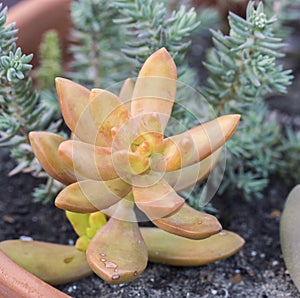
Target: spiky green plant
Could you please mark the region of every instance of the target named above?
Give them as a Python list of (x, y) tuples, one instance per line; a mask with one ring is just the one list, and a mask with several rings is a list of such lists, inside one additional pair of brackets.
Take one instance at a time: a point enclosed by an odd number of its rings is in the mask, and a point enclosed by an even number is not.
[(246, 20), (230, 12), (229, 19), (230, 33), (226, 35), (219, 31), (212, 31), (214, 47), (208, 54), (207, 59), (204, 65), (209, 74), (203, 92), (208, 100), (219, 114), (226, 112), (239, 112), (243, 114), (243, 119), (238, 134), (238, 142), (233, 139), (228, 145), (229, 152), (227, 169), (221, 191), (230, 190), (241, 190), (247, 199), (254, 195), (259, 196), (268, 183), (270, 174), (274, 173), (282, 166), (281, 160), (281, 152), (279, 147), (282, 137), (278, 123), (270, 118), (270, 111), (262, 99), (267, 95), (275, 93), (286, 93), (292, 79), (291, 70), (283, 70), (283, 66), (277, 61), (284, 56), (283, 50), (284, 44), (280, 38), (276, 36), (275, 25), (277, 21), (275, 17), (268, 18), (261, 1), (256, 7), (255, 2), (250, 1), (248, 5)]
[[(17, 166), (9, 173), (12, 175), (22, 172), (31, 173), (35, 176), (49, 179), (48, 184), (56, 187), (47, 187), (48, 197), (57, 186), (48, 175), (44, 172), (35, 158), (29, 143), (28, 135), (31, 130), (45, 130), (56, 131), (59, 123), (53, 122), (54, 118), (55, 110), (47, 105), (42, 99), (39, 92), (34, 89), (30, 72), (32, 66), (30, 62), (33, 56), (23, 54), (21, 49), (16, 47), (16, 38), (17, 30), (14, 24), (6, 25), (7, 8), (2, 9), (2, 3), (0, 6), (0, 47), (1, 51), (0, 64), (0, 147), (5, 147), (11, 149), (11, 156), (16, 160)], [(36, 196), (43, 201), (44, 197)]]

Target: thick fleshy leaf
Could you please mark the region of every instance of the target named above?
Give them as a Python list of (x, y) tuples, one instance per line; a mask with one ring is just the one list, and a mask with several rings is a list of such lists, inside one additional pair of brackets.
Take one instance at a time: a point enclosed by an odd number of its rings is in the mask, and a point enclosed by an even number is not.
[(97, 139), (103, 139), (109, 145), (111, 145), (115, 132), (111, 129), (117, 129), (126, 122), (127, 122), (130, 117), (130, 114), (126, 106), (122, 103), (119, 100), (114, 94), (109, 92), (105, 90), (97, 89), (93, 89), (90, 93), (94, 94), (89, 106), (92, 117), (98, 131)]
[(94, 180), (112, 180), (120, 176), (125, 178), (129, 175), (134, 174), (140, 174), (149, 168), (150, 164), (150, 159), (135, 153), (124, 150), (120, 151), (112, 152), (110, 148), (106, 147), (95, 146), (78, 141), (69, 140), (61, 143), (58, 150), (58, 154), (61, 159), (75, 174), (78, 180), (85, 180), (89, 179)]
[(206, 177), (214, 167), (216, 164), (222, 151), (222, 147), (207, 157), (203, 160), (197, 163), (190, 166), (185, 167), (181, 169), (165, 173), (164, 178), (174, 189), (174, 190), (178, 192), (194, 186)]
[(64, 245), (35, 241), (8, 240), (0, 243), (0, 250), (3, 252), (16, 263), (39, 278), (51, 284), (55, 285), (62, 284), (77, 280), (90, 275), (92, 272), (87, 263), (85, 254), (79, 251), (73, 246)]
[(86, 229), (89, 227), (89, 214), (87, 213), (75, 213), (77, 212), (66, 211), (66, 216), (70, 222), (73, 227), (74, 230), (78, 236), (81, 236), (85, 234), (86, 233)]
[(67, 298), (71, 297), (56, 289), (48, 284), (44, 282), (15, 263), (0, 250), (0, 260), (1, 258), (0, 267), (0, 297), (5, 298), (20, 298), (37, 297), (41, 297), (41, 292), (44, 297)]
[(119, 100), (123, 103), (124, 103), (128, 110), (130, 111), (131, 107), (131, 101), (133, 93), (134, 87), (134, 81), (130, 78), (129, 78), (125, 80), (123, 85), (120, 91), (119, 96)]
[(206, 238), (221, 231), (222, 227), (217, 218), (209, 214), (202, 212), (196, 210), (186, 204), (179, 210), (179, 211), (172, 215), (167, 217), (157, 219), (152, 221), (156, 226), (170, 233), (178, 235), (184, 237), (192, 239), (201, 239)]
[(117, 179), (105, 181), (85, 180), (70, 185), (61, 191), (56, 198), (55, 205), (59, 208), (75, 212), (84, 213), (89, 213), (93, 212), (107, 208), (116, 203), (127, 195), (131, 189), (131, 186), (119, 178), (115, 178)]
[(115, 169), (120, 177), (125, 179), (127, 182), (128, 180), (127, 176), (131, 174), (137, 175), (142, 173), (149, 169), (150, 165), (150, 159), (141, 155), (137, 153), (130, 152), (125, 150), (119, 150), (121, 151), (117, 151), (112, 154), (112, 158), (115, 168)]
[(164, 139), (161, 150), (163, 162), (157, 163), (154, 170), (161, 171), (171, 171), (194, 164), (204, 159), (219, 148), (223, 146), (226, 141), (231, 137), (238, 125), (240, 119), (240, 115), (232, 114), (234, 115), (228, 115), (222, 116), (191, 129), (181, 134)]
[(86, 88), (70, 80), (62, 78), (56, 78), (55, 81), (61, 109), (64, 120), (67, 125), (76, 136), (81, 140), (92, 144), (96, 144), (97, 130), (90, 113), (89, 109), (90, 99), (90, 91)]
[(152, 220), (167, 216), (176, 212), (183, 206), (185, 200), (177, 194), (171, 186), (165, 181), (161, 180), (154, 184), (145, 187), (144, 180), (142, 187), (140, 185), (138, 177), (133, 179), (133, 192), (134, 200), (138, 208), (142, 211)]
[(157, 151), (163, 139), (163, 133), (160, 118), (157, 113), (147, 113), (149, 114), (139, 115), (133, 118), (128, 121), (117, 130), (114, 138), (112, 147), (114, 151), (123, 150), (132, 150), (134, 153), (143, 142), (147, 142), (150, 146), (150, 151)]
[(149, 113), (156, 112), (164, 116), (162, 120), (162, 127), (164, 131), (173, 107), (176, 92), (177, 82), (176, 84), (177, 76), (176, 66), (172, 58), (165, 48), (162, 48), (151, 55), (146, 61), (141, 69), (134, 87), (131, 106), (131, 112), (133, 116)]
[[(115, 214), (111, 217), (106, 225), (98, 231), (98, 232), (91, 241), (86, 252), (88, 262), (93, 271), (103, 279), (112, 284), (125, 283), (133, 280), (139, 276), (144, 270), (146, 268), (148, 255), (147, 250), (139, 229), (133, 210), (133, 204), (125, 199), (118, 203), (118, 207)], [(121, 220), (117, 218), (123, 218)]]
[(285, 263), (292, 279), (299, 291), (300, 291), (300, 232), (299, 228), (300, 224), (300, 185), (297, 185), (290, 193), (288, 197), (281, 217), (280, 228), (280, 235), (281, 247)]
[(196, 266), (203, 265), (229, 257), (239, 251), (243, 246), (245, 242), (240, 236), (232, 232), (224, 230), (217, 234), (202, 240), (193, 240), (171, 234), (156, 228), (140, 228), (147, 247), (149, 255), (149, 261), (157, 263), (161, 263), (178, 266)]
[(117, 178), (118, 176), (114, 168), (111, 153), (111, 149), (107, 147), (96, 146), (78, 141), (69, 140), (61, 143), (58, 149), (58, 154), (59, 156), (69, 168), (73, 170), (78, 180), (84, 180), (88, 179), (97, 180), (111, 180)]
[(58, 148), (61, 143), (65, 141), (64, 138), (56, 134), (49, 132), (30, 132), (29, 135), (30, 142), (33, 149), (35, 155), (46, 172), (55, 179), (65, 184), (69, 184), (75, 182), (76, 178), (74, 174), (61, 160), (58, 155)]

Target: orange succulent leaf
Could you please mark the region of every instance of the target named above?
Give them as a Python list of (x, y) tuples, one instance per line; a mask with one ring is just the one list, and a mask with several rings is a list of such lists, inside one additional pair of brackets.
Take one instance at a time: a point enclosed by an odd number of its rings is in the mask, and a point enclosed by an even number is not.
[(211, 215), (196, 210), (186, 204), (179, 210), (179, 211), (172, 215), (167, 217), (157, 219), (152, 221), (155, 225), (161, 229), (173, 234), (192, 239), (201, 239), (206, 238), (221, 231), (222, 227), (217, 218)]
[(114, 94), (104, 90), (98, 89), (93, 89), (91, 92), (92, 96), (92, 100), (90, 102), (89, 107), (92, 118), (96, 126), (98, 131), (98, 135), (97, 139), (102, 138), (110, 147), (113, 139), (112, 129), (116, 127), (117, 128), (122, 125), (129, 120), (130, 114), (126, 106), (122, 103), (119, 100)]
[(108, 208), (119, 201), (127, 195), (131, 190), (131, 186), (119, 178), (115, 178), (117, 179), (105, 181), (85, 180), (74, 183), (68, 186), (59, 193), (55, 201), (55, 205), (59, 208), (75, 212), (84, 213), (89, 213)]
[(65, 141), (65, 139), (59, 135), (49, 132), (30, 132), (29, 135), (30, 142), (33, 149), (35, 155), (46, 172), (55, 179), (65, 184), (69, 184), (75, 182), (76, 178), (72, 170), (68, 169), (68, 168), (62, 161), (58, 155), (58, 148), (61, 143)]
[(104, 280), (112, 284), (126, 283), (135, 279), (143, 272), (147, 265), (148, 255), (147, 249), (136, 221), (132, 203), (125, 199), (119, 202), (115, 212), (106, 225), (100, 229), (91, 241), (86, 252), (88, 262), (92, 270)]
[(151, 55), (146, 61), (141, 69), (134, 87), (131, 104), (131, 112), (133, 116), (155, 112), (164, 116), (162, 120), (162, 127), (164, 131), (171, 114), (176, 94), (177, 80), (177, 75), (176, 66), (172, 58), (165, 48), (162, 48)]
[(156, 113), (149, 113), (147, 114), (142, 114), (130, 119), (123, 125), (117, 129), (116, 128), (112, 146), (116, 152), (116, 150), (130, 150), (134, 152), (144, 141), (148, 142), (151, 147), (151, 153), (158, 149), (163, 139), (163, 133), (160, 121), (160, 116)]
[(132, 152), (125, 150), (121, 150), (119, 151), (113, 152), (112, 157), (113, 162), (116, 170), (119, 176), (120, 176), (126, 180), (128, 180), (128, 175), (132, 175), (130, 174), (137, 175), (143, 173), (150, 168), (150, 159), (142, 155)]
[(81, 140), (90, 143), (94, 144), (97, 134), (97, 130), (95, 125), (92, 120), (89, 109), (90, 99), (90, 90), (70, 80), (62, 78), (56, 78), (55, 80), (61, 111), (65, 122), (72, 132)]
[(173, 187), (175, 191), (179, 192), (189, 188), (194, 187), (197, 183), (201, 181), (208, 176), (211, 171), (217, 163), (221, 154), (223, 148), (219, 148), (214, 152), (210, 155), (201, 161), (190, 166), (185, 167), (177, 170), (164, 173), (164, 179)]
[(133, 179), (133, 191), (134, 201), (139, 209), (143, 211), (151, 220), (167, 216), (176, 212), (183, 206), (185, 200), (177, 194), (174, 190), (166, 181), (162, 180), (159, 181), (154, 184), (145, 187), (144, 185), (140, 186), (139, 185), (138, 179)]
[(129, 112), (131, 108), (131, 105), (130, 105), (133, 93), (134, 87), (134, 83), (133, 79), (129, 78), (125, 80), (120, 91), (119, 96), (119, 100), (128, 108)]
[(69, 140), (61, 143), (58, 149), (58, 154), (59, 156), (69, 168), (73, 170), (78, 180), (84, 180), (88, 179), (95, 180), (111, 180), (119, 177), (117, 173), (116, 173), (114, 165), (112, 160), (111, 149), (107, 147), (96, 146), (86, 143), (78, 141)]
[(240, 115), (233, 114), (219, 117), (213, 120), (200, 125), (181, 134), (164, 139), (161, 147), (162, 159), (164, 160), (163, 167), (160, 169), (160, 163), (157, 164), (155, 170), (160, 171), (171, 171), (194, 164), (202, 160), (224, 145), (227, 140), (232, 136), (238, 125), (240, 119)]

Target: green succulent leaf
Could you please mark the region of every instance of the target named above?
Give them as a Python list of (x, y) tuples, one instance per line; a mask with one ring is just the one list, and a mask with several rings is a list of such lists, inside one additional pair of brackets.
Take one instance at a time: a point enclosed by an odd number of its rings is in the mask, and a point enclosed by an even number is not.
[(74, 246), (62, 245), (37, 241), (8, 240), (0, 243), (0, 250), (3, 252), (16, 263), (39, 278), (53, 285), (63, 284), (83, 278), (91, 274), (92, 272), (87, 263), (85, 253), (78, 251)]
[(298, 185), (289, 193), (282, 215), (280, 225), (280, 235), (281, 247), (285, 263), (289, 272), (291, 277), (300, 292), (300, 232), (299, 228), (300, 224), (300, 185)]

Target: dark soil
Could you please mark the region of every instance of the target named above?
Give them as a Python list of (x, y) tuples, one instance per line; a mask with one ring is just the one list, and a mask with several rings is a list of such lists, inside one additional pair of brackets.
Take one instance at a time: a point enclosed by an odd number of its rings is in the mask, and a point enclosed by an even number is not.
[[(184, 268), (153, 264), (149, 264), (144, 273), (136, 280), (130, 284), (116, 285), (108, 285), (95, 275), (58, 288), (73, 297), (167, 297), (244, 297), (251, 298), (300, 297), (287, 272), (283, 261), (279, 239), (279, 225), (280, 215), (288, 190), (281, 185), (279, 180), (267, 191), (264, 199), (247, 203), (238, 198), (229, 200), (218, 200), (214, 201), (222, 211), (220, 220), (225, 228), (240, 234), (246, 241), (245, 247), (236, 255), (228, 259), (202, 267)], [(7, 174), (13, 166), (13, 162), (9, 158), (8, 153), (2, 151), (0, 158), (0, 170), (2, 174), (0, 181), (1, 190), (0, 209), (0, 240), (13, 239), (23, 236), (29, 236), (36, 240), (72, 244), (77, 238), (64, 215), (64, 212), (51, 205), (43, 205), (32, 202), (31, 192), (37, 181), (30, 176), (21, 175), (8, 179)]]

